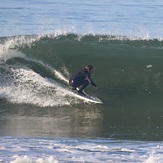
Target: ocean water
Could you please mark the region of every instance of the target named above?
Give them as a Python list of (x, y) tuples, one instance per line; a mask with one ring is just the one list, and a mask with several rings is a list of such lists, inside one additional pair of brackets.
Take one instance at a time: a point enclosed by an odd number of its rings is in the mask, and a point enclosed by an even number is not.
[[(162, 98), (163, 94), (163, 18), (163, 3), (161, 0), (143, 1), (123, 0), (125, 1), (111, 0), (88, 0), (83, 2), (76, 0), (67, 1), (63, 0), (30, 0), (26, 1), (16, 0), (0, 0), (0, 37), (0, 162), (23, 163), (21, 162), (32, 163), (75, 162), (127, 162), (131, 163), (135, 162), (154, 163), (163, 162), (163, 155), (162, 151), (163, 147), (163, 102)], [(91, 77), (98, 86), (98, 90), (90, 86), (85, 90), (87, 93), (102, 100), (103, 104), (93, 104), (79, 99), (73, 94), (69, 90), (67, 82), (71, 75), (88, 64), (92, 64), (95, 70)]]

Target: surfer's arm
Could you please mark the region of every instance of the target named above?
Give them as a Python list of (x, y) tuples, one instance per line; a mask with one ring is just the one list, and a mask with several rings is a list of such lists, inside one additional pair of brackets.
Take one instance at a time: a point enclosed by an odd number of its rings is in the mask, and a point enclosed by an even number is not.
[(91, 79), (91, 85), (95, 87), (97, 87), (97, 86)]
[(87, 79), (92, 86), (97, 87), (97, 86), (92, 80), (89, 75), (88, 77), (87, 75)]

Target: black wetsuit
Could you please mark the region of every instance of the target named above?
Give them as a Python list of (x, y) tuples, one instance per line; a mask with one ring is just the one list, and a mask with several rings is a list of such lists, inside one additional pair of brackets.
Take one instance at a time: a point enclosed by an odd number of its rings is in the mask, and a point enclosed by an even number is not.
[(97, 86), (92, 80), (90, 76), (90, 73), (86, 70), (88, 69), (85, 69), (81, 70), (75, 74), (71, 76), (69, 81), (69, 85), (72, 86), (72, 89), (76, 89), (76, 87), (78, 87), (82, 86), (78, 92), (81, 93), (82, 93), (82, 92), (89, 84), (90, 82), (93, 86), (97, 87)]

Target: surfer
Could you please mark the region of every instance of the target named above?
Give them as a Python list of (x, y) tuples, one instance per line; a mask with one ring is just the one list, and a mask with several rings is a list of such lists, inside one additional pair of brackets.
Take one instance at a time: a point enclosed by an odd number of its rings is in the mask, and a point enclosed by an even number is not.
[(72, 88), (72, 90), (76, 90), (76, 88), (81, 86), (81, 87), (78, 91), (79, 94), (84, 95), (86, 95), (83, 92), (84, 89), (90, 84), (95, 87), (97, 87), (97, 86), (92, 80), (90, 76), (93, 72), (93, 66), (91, 65), (87, 65), (85, 68), (76, 73), (70, 77), (69, 84)]

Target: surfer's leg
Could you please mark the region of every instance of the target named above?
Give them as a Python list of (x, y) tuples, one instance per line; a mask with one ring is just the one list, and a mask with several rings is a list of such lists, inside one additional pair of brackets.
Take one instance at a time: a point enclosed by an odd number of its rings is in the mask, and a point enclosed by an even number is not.
[(83, 85), (83, 82), (76, 80), (69, 80), (69, 85), (70, 85), (72, 90), (77, 90), (77, 87), (81, 87), (79, 86)]
[(69, 81), (69, 85), (70, 85), (72, 90), (76, 90), (76, 86), (74, 81), (70, 79)]
[(86, 80), (84, 81), (82, 86), (78, 92), (80, 94), (84, 94), (83, 91), (89, 84), (89, 82), (90, 81)]

